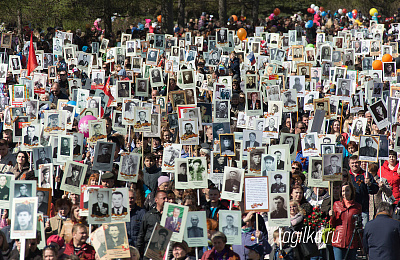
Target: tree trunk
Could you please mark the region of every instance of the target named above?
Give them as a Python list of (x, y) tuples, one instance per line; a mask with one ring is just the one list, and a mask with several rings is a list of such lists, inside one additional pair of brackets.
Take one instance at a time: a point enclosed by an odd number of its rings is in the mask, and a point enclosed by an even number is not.
[(184, 28), (185, 22), (185, 0), (179, 0), (178, 3), (179, 10), (178, 19), (178, 24), (180, 28)]
[(258, 16), (259, 4), (259, 0), (253, 0), (252, 10), (252, 14), (253, 24), (255, 27), (258, 23)]
[(241, 11), (240, 16), (244, 17), (245, 15), (245, 6), (242, 2), (244, 1), (240, 0), (241, 6)]
[(166, 19), (167, 26), (166, 30), (168, 34), (172, 34), (173, 36), (174, 22), (173, 4), (173, 0), (165, 0), (167, 4), (166, 11), (167, 14)]
[(219, 16), (220, 26), (223, 27), (225, 26), (227, 21), (226, 0), (219, 0)]
[(19, 48), (18, 52), (21, 52), (23, 50), (24, 44), (24, 37), (22, 31), (23, 33), (22, 26), (22, 13), (21, 8), (18, 8), (17, 13), (17, 29), (19, 45)]

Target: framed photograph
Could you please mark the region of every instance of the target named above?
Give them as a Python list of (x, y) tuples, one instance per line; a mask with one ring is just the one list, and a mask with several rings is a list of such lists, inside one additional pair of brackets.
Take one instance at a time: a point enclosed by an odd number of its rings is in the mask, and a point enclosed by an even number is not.
[(324, 117), (325, 116), (326, 118), (330, 118), (330, 102), (329, 98), (323, 98), (321, 99), (314, 99), (313, 101), (314, 111), (318, 110), (322, 110), (325, 111)]
[[(36, 190), (37, 182), (32, 180), (13, 180), (11, 181), (10, 192), (10, 207), (11, 207), (14, 200), (19, 198), (36, 197)], [(10, 208), (10, 211), (13, 211), (13, 208)], [(8, 213), (11, 215), (11, 212)]]
[(280, 144), (287, 144), (289, 145), (289, 149), (290, 155), (291, 160), (294, 160), (295, 157), (297, 152), (298, 140), (299, 136), (294, 134), (284, 133), (282, 133), (281, 136), (280, 140)]
[(196, 188), (203, 188), (207, 187), (207, 162), (205, 157), (191, 157), (189, 158), (188, 159), (187, 167), (187, 171), (189, 174), (189, 179), (188, 177), (189, 184), (189, 188), (195, 189)]
[(22, 134), (23, 138), (22, 149), (31, 151), (33, 147), (38, 147), (40, 144), (41, 128), (41, 124), (32, 124), (31, 122), (27, 122), (26, 124), (25, 122), (22, 128)]
[(95, 155), (93, 165), (93, 170), (111, 171), (113, 167), (114, 152), (115, 150), (116, 144), (114, 143), (100, 141), (96, 143), (95, 151)]
[(11, 217), (12, 221), (11, 220), (10, 237), (12, 239), (31, 239), (36, 238), (37, 226), (37, 211), (36, 211), (38, 204), (38, 199), (35, 195), (34, 197), (20, 198), (14, 198), (12, 202), (12, 207), (13, 209)]
[(323, 168), (323, 181), (341, 181), (342, 179), (343, 168), (342, 164), (343, 164), (342, 158), (342, 154), (340, 153), (334, 153), (330, 154), (322, 154)]
[[(287, 223), (290, 222), (289, 213), (289, 193), (288, 195), (289, 190), (285, 188), (285, 189), (282, 188), (284, 183), (285, 187), (289, 185), (287, 181), (289, 180), (289, 176), (287, 172), (279, 172), (277, 173), (270, 173), (269, 177), (270, 181), (270, 202), (269, 221), (276, 225), (280, 223), (283, 225), (287, 225), (283, 223)], [(281, 180), (280, 183), (273, 181), (277, 181)], [(273, 188), (277, 192), (273, 192)], [(276, 178), (272, 177), (276, 175)], [(282, 177), (282, 179), (279, 178)]]
[(373, 118), (376, 123), (377, 127), (380, 129), (382, 129), (390, 125), (390, 123), (388, 117), (388, 113), (387, 108), (385, 104), (382, 100), (378, 100), (378, 101), (374, 103), (368, 107), (369, 112), (371, 113)]
[(164, 205), (164, 208), (160, 223), (163, 224), (164, 227), (172, 232), (171, 240), (173, 241), (180, 242), (182, 241), (186, 226), (187, 215), (188, 213), (189, 207), (185, 206), (178, 205), (166, 202)]
[(14, 34), (10, 33), (2, 33), (1, 36), (1, 48), (11, 48), (12, 40), (12, 35)]
[(38, 205), (37, 212), (42, 214), (45, 216), (50, 216), (52, 192), (52, 188), (42, 188), (38, 187), (36, 192), (36, 196), (38, 199)]
[(219, 231), (225, 234), (227, 238), (227, 244), (232, 245), (240, 245), (241, 243), (241, 223), (242, 225), (241, 211), (233, 210), (235, 211), (229, 210), (220, 210), (219, 213)]
[(220, 154), (223, 156), (235, 156), (235, 143), (234, 141), (235, 139), (233, 134), (222, 134), (218, 137), (220, 137)]
[[(247, 91), (246, 93), (245, 91), (247, 101), (246, 110), (245, 108), (246, 115), (251, 116), (255, 116), (262, 115), (262, 109), (263, 111), (262, 103), (263, 105), (261, 92), (257, 91)], [(229, 108), (228, 106), (228, 110), (230, 110)], [(230, 102), (227, 103), (230, 104)]]
[(122, 188), (113, 188), (112, 191), (112, 210), (111, 208), (112, 216), (112, 222), (130, 222), (130, 218), (129, 197), (129, 189), (126, 187)]
[(263, 135), (262, 131), (256, 130), (244, 130), (243, 133), (244, 153), (243, 155), (247, 156), (248, 148), (254, 148), (261, 147), (262, 143), (262, 135)]
[(110, 223), (106, 225), (102, 225), (104, 230), (105, 238), (105, 243), (107, 251), (107, 256), (111, 258), (117, 258), (121, 257), (125, 258), (129, 258), (130, 256), (129, 244), (127, 235), (126, 226), (125, 222), (117, 222), (115, 223)]
[(297, 111), (297, 100), (296, 95), (297, 97), (297, 91), (294, 89), (289, 89), (285, 91), (284, 91), (282, 96), (283, 106), (283, 112), (292, 112)]
[(321, 45), (321, 62), (326, 61), (332, 61), (332, 51), (333, 51), (331, 46), (327, 45), (323, 45), (322, 47)]
[[(225, 167), (224, 169), (224, 173), (222, 185), (222, 190), (221, 197), (225, 199), (239, 201), (243, 200), (242, 199), (242, 195), (244, 179), (244, 169), (242, 169), (231, 167)], [(261, 157), (260, 160), (261, 162)]]
[(168, 246), (173, 232), (163, 227), (158, 223), (155, 224), (157, 225), (155, 225), (148, 244), (144, 254), (145, 257), (156, 260), (162, 260), (166, 250)]
[(94, 144), (100, 141), (103, 141), (107, 139), (106, 126), (105, 128), (106, 123), (105, 119), (100, 119), (98, 120), (93, 120), (89, 121), (89, 126), (88, 124), (89, 130), (89, 135), (88, 142), (92, 144)]
[(306, 156), (319, 156), (319, 140), (316, 132), (312, 132), (310, 133), (302, 133), (301, 136), (301, 142), (303, 153)]
[(150, 132), (151, 130), (151, 108), (149, 107), (141, 107), (135, 106), (134, 109), (135, 115), (135, 119), (136, 123), (134, 124), (134, 128), (136, 132)]
[(150, 80), (152, 88), (153, 87), (163, 86), (164, 84), (164, 82), (161, 69), (162, 68), (158, 67), (156, 68), (152, 68), (149, 70), (150, 76)]
[(140, 163), (140, 155), (135, 153), (122, 153), (121, 156), (121, 161), (119, 169), (118, 178), (118, 180), (122, 181), (137, 182), (139, 165)]
[(207, 246), (208, 242), (207, 235), (207, 229), (206, 212), (204, 211), (192, 211), (187, 214), (186, 226), (184, 234), (184, 239), (188, 244), (189, 247), (198, 247)]
[(379, 144), (380, 144), (379, 140), (379, 136), (374, 136), (362, 135), (360, 136), (359, 149), (359, 160), (361, 161), (374, 162), (378, 162), (378, 158)]
[(323, 181), (323, 172), (322, 161), (322, 157), (310, 157), (309, 163), (308, 176), (308, 182), (311, 187), (315, 187), (328, 188), (329, 186), (329, 181)]
[(157, 64), (158, 57), (159, 53), (159, 50), (157, 49), (148, 49), (147, 54), (146, 64), (156, 66)]
[(10, 190), (12, 181), (16, 180), (15, 179), (15, 176), (11, 174), (0, 174), (0, 207), (3, 209), (9, 209), (10, 205), (10, 196), (11, 198)]
[(48, 188), (53, 189), (53, 182), (54, 168), (52, 163), (48, 163), (50, 164), (43, 164), (39, 166), (39, 170), (38, 175), (39, 176), (38, 181), (38, 186), (41, 188)]
[(193, 145), (198, 145), (199, 141), (198, 128), (198, 119), (194, 120), (190, 119), (179, 119), (180, 144)]
[(188, 178), (188, 168), (187, 164), (188, 164), (187, 158), (177, 158), (179, 159), (175, 159), (175, 188), (178, 189), (187, 189), (189, 185)]
[(268, 181), (268, 177), (245, 177), (244, 180), (244, 202), (245, 212), (255, 211), (262, 212), (269, 212), (269, 192), (268, 190), (269, 186)]
[(73, 136), (71, 135), (63, 135), (58, 137), (58, 147), (57, 158), (58, 162), (62, 162), (71, 161), (73, 160)]
[(333, 144), (321, 144), (321, 154), (330, 154), (335, 153), (335, 145)]
[(164, 151), (162, 161), (162, 171), (165, 172), (174, 172), (176, 171), (175, 164), (175, 159), (180, 158), (181, 156), (182, 145), (178, 144), (164, 143)]
[(245, 91), (256, 91), (257, 89), (257, 75), (253, 74), (246, 74), (245, 81)]
[(385, 135), (379, 135), (379, 142), (378, 159), (381, 160), (388, 160), (389, 158), (389, 144), (388, 137)]
[(88, 166), (85, 164), (72, 161), (67, 161), (65, 167), (65, 169), (63, 177), (60, 188), (65, 191), (71, 192), (76, 194), (80, 194), (80, 186), (83, 185), (83, 184)]
[(10, 67), (13, 74), (20, 74), (20, 70), (22, 69), (21, 60), (20, 62), (19, 56), (15, 55), (10, 55), (9, 58), (10, 63), (9, 61), (10, 64), (11, 62), (11, 67)]
[(265, 147), (261, 147), (259, 148), (248, 148), (248, 154), (247, 158), (248, 164), (248, 175), (257, 176), (261, 176), (262, 170), (262, 157), (266, 152), (266, 151)]
[(296, 90), (298, 95), (300, 96), (304, 96), (305, 90), (305, 76), (290, 76), (289, 79), (289, 88), (292, 89)]
[(122, 108), (122, 124), (125, 125), (134, 125), (135, 123), (135, 107), (140, 105), (140, 101), (139, 100), (131, 99), (123, 99)]
[(149, 88), (149, 80), (144, 78), (136, 78), (135, 92), (135, 96), (142, 96), (146, 97), (148, 96)]
[(92, 224), (111, 223), (111, 199), (112, 189), (103, 188), (101, 189), (89, 189), (89, 210), (88, 223)]

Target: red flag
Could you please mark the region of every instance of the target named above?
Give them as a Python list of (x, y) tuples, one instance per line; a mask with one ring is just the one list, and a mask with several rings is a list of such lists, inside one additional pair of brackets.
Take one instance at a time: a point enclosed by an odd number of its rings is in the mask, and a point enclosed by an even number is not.
[(31, 31), (30, 45), (29, 49), (29, 53), (27, 69), (27, 75), (30, 76), (31, 72), (33, 72), (38, 65), (36, 58), (35, 52), (33, 44), (33, 35)]
[(108, 108), (112, 102), (114, 99), (114, 98), (111, 93), (110, 86), (110, 76), (109, 76), (105, 85), (104, 86), (103, 90), (104, 92), (109, 98), (107, 106)]

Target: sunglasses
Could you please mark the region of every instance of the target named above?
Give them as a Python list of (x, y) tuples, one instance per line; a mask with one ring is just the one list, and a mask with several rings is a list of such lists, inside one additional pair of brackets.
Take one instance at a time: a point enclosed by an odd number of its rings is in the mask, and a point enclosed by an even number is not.
[(296, 170), (300, 170), (300, 168), (296, 167), (292, 167), (292, 169)]

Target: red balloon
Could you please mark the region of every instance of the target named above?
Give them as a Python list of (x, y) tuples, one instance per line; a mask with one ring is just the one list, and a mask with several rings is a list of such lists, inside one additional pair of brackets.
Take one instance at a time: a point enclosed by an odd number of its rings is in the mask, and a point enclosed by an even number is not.
[(324, 7), (320, 7), (320, 11), (322, 12), (326, 10), (325, 9)]
[(273, 13), (274, 13), (275, 16), (278, 16), (280, 13), (280, 9), (279, 8), (275, 8)]
[(347, 9), (343, 8), (342, 10), (344, 15), (345, 14), (347, 13)]
[(310, 13), (314, 13), (314, 9), (310, 8), (309, 8), (306, 10)]

